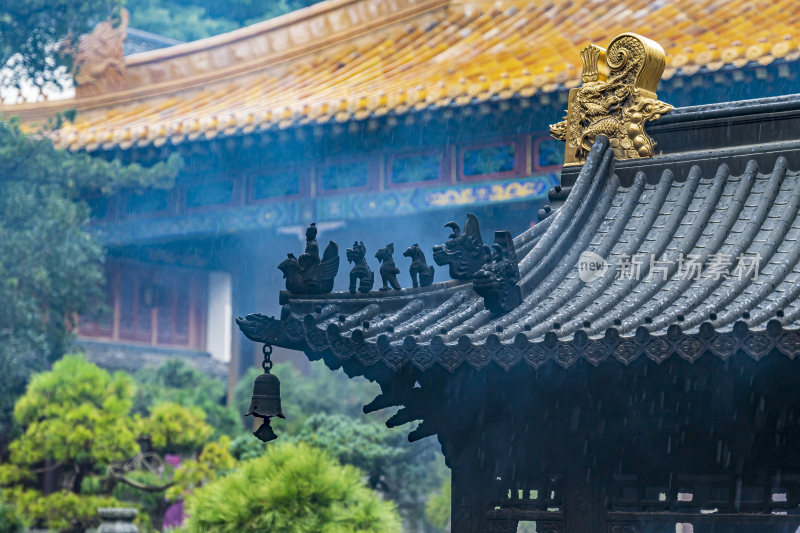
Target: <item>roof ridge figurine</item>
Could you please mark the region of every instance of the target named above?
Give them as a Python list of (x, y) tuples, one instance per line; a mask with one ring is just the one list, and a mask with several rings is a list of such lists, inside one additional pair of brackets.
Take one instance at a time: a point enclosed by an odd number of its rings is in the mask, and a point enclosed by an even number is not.
[(366, 294), (370, 292), (374, 284), (374, 274), (369, 267), (366, 261), (366, 248), (363, 242), (354, 241), (353, 247), (346, 250), (347, 261), (354, 264), (350, 274), (350, 281), (349, 292), (354, 295), (357, 291)]
[(383, 286), (378, 290), (387, 291), (392, 289), (400, 291), (401, 287), (397, 279), (397, 275), (401, 272), (396, 266), (392, 256), (394, 252), (394, 247), (392, 242), (385, 247), (379, 249), (375, 256), (381, 264), (379, 272), (381, 276)]
[(484, 300), (485, 307), (495, 314), (504, 314), (518, 306), (523, 300), (521, 288), (518, 284), (520, 280), (520, 275), (513, 238), (508, 230), (495, 231), (495, 241), (491, 248), (491, 260), (475, 273), (473, 281), (473, 288)]
[(416, 243), (407, 248), (403, 253), (403, 257), (408, 257), (412, 259), (409, 271), (412, 281), (413, 288), (422, 287), (426, 287), (432, 284), (434, 276), (434, 267), (427, 264), (424, 253), (418, 244)]
[(325, 294), (332, 291), (335, 276), (338, 272), (339, 264), (338, 245), (331, 240), (323, 253), (322, 259), (319, 255), (319, 249), (316, 238), (317, 234), (316, 223), (311, 223), (306, 231), (306, 245), (304, 253), (298, 259), (291, 253), (287, 254), (287, 258), (278, 267), (283, 273), (286, 283), (286, 289), (291, 293), (304, 295), (311, 294)]
[(124, 55), (123, 45), (126, 38), (130, 16), (127, 9), (123, 8), (111, 17), (99, 23), (91, 32), (80, 37), (74, 57), (73, 74), (76, 85), (76, 92), (78, 97), (95, 95), (119, 90), (127, 87), (126, 73), (126, 63)]
[(437, 265), (442, 266), (448, 265), (451, 278), (461, 280), (471, 281), (475, 273), (491, 260), (491, 250), (484, 246), (481, 236), (478, 219), (474, 214), (468, 213), (465, 228), (463, 234), (457, 222), (451, 221), (444, 225), (453, 231), (445, 243), (433, 247), (433, 257)]
[(596, 137), (601, 134), (608, 136), (615, 156), (618, 160), (655, 156), (655, 141), (643, 131), (645, 122), (655, 120), (672, 109), (671, 105), (657, 100), (656, 89), (666, 64), (664, 50), (658, 43), (635, 33), (624, 33), (612, 39), (607, 50), (591, 43), (581, 51), (583, 87), (570, 89), (567, 114), (564, 121), (550, 126), (551, 136), (566, 142), (564, 166), (582, 164)]

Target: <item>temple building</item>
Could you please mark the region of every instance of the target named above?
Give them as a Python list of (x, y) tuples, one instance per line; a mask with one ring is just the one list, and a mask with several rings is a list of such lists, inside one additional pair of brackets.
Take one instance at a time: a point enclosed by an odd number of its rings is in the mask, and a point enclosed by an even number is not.
[[(99, 321), (88, 317), (80, 323), (79, 340), (93, 356), (111, 366), (131, 368), (177, 354), (215, 373), (229, 372), (231, 381), (260, 360), (260, 351), (234, 330), (232, 317), (256, 310), (278, 316), (282, 310), (275, 296), (285, 282), (275, 259), (303, 249), (306, 227), (315, 221), (322, 250), (330, 239), (346, 245), (363, 239), (367, 262), (378, 277), (377, 251), (393, 242), (402, 287), (412, 284), (406, 272), (412, 261), (399, 255), (416, 242), (432, 262), (431, 248), (442, 241), (438, 228), (451, 219), (461, 224), (471, 212), (484, 229), (503, 229), (521, 237), (522, 259), (535, 235), (553, 235), (548, 216), (564, 198), (548, 199), (548, 192), (560, 184), (565, 145), (550, 135), (549, 126), (563, 119), (570, 90), (582, 85), (580, 49), (629, 31), (654, 38), (664, 47), (667, 62), (657, 90), (660, 99), (676, 107), (800, 93), (800, 6), (793, 0), (622, 1), (611, 4), (562, 0), (543, 2), (463, 0), (328, 0), (308, 8), (212, 38), (124, 56), (125, 27), (102, 27), (82, 40), (76, 95), (70, 99), (0, 106), (2, 116), (19, 115), (27, 131), (42, 131), (59, 147), (125, 162), (156, 163), (177, 152), (185, 163), (173, 190), (128, 191), (110, 199), (92, 197), (93, 229), (109, 249), (107, 302), (113, 313)], [(655, 128), (680, 131), (675, 112), (665, 115)], [(607, 190), (590, 189), (611, 206), (624, 199)], [(535, 276), (546, 276), (559, 265), (553, 255)], [(449, 280), (447, 269), (434, 266), (433, 282)], [(349, 280), (339, 275), (334, 290), (347, 291)], [(454, 285), (451, 297), (471, 299)], [(517, 330), (505, 326), (502, 338), (513, 338)], [(657, 154), (668, 145), (655, 134)], [(557, 306), (548, 309), (548, 321), (562, 312)], [(397, 337), (416, 329), (396, 325)], [(564, 321), (564, 333), (581, 324)], [(590, 319), (601, 330), (606, 323)]]
[[(431, 256), (452, 280), (397, 288), (395, 268), (380, 268), (385, 290), (372, 290), (375, 275), (360, 262), (366, 254), (359, 240), (345, 255), (353, 264), (348, 292), (331, 291), (339, 269), (338, 247), (332, 242), (320, 258), (313, 226), (303, 255), (282, 260), (279, 269), (291, 273), (277, 299), (282, 308), (276, 317), (255, 312), (237, 319), (241, 332), (264, 347), (264, 374), (256, 378), (252, 411), (265, 420), (254, 436), (266, 441), (276, 437), (269, 420), (281, 412), (265, 408), (260, 383), (275, 382), (269, 365), (272, 346), (302, 350), (308, 358), (379, 383), (382, 392), (364, 408), (365, 412), (400, 407), (387, 421), (389, 428), (411, 423), (409, 441), (436, 436), (452, 473), (452, 533), (514, 533), (527, 521), (541, 533), (795, 532), (800, 524), (800, 362), (800, 95), (674, 108), (656, 90), (665, 66), (665, 49), (644, 36), (625, 31), (602, 46), (591, 44), (580, 50), (583, 84), (569, 92), (566, 119), (550, 126), (552, 136), (565, 142), (561, 184), (548, 193), (554, 205), (540, 213), (540, 223), (514, 235), (496, 219), (467, 214), (466, 223), (449, 222)], [(351, 230), (354, 238), (371, 230), (368, 220)], [(392, 246), (378, 253), (390, 265)], [(482, 239), (487, 225), (495, 233), (492, 241)]]

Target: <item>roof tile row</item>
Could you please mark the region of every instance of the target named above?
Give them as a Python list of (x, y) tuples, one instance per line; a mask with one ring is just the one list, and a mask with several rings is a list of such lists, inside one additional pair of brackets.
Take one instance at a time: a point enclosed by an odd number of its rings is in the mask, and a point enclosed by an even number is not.
[[(394, 113), (455, 105), (459, 106), (492, 98), (504, 99), (577, 86), (580, 82), (578, 50), (587, 43), (603, 44), (622, 31), (634, 31), (659, 41), (667, 52), (666, 79), (680, 72), (690, 75), (702, 67), (714, 71), (726, 65), (740, 67), (753, 61), (765, 65), (777, 59), (800, 59), (800, 4), (794, 0), (678, 0), (674, 1), (626, 0), (609, 8), (607, 3), (566, 0), (530, 3), (509, 1), (453, 3), (438, 11), (419, 14), (401, 23), (367, 32), (359, 38), (334, 43), (286, 62), (265, 63), (260, 70), (213, 83), (210, 69), (207, 84), (168, 93), (150, 95), (130, 104), (111, 101), (104, 107), (81, 111), (81, 100), (74, 101), (79, 110), (77, 120), (53, 134), (58, 145), (72, 149), (125, 148), (252, 131), (257, 128), (284, 128), (311, 123), (343, 122)], [(0, 112), (14, 113), (13, 106), (0, 107)]]
[[(281, 328), (290, 344), (316, 351), (331, 349), (338, 357), (349, 357), (346, 352), (383, 361), (392, 368), (408, 360), (415, 364), (412, 352), (448, 367), (462, 360), (479, 367), (492, 359), (505, 367), (504, 357), (541, 365), (540, 355), (567, 367), (582, 357), (597, 365), (604, 349), (626, 364), (641, 355), (660, 361), (674, 353), (690, 360), (709, 350), (725, 359), (739, 348), (758, 359), (774, 348), (793, 358), (800, 353), (800, 246), (800, 172), (790, 169), (785, 157), (775, 155), (772, 168), (762, 168), (751, 158), (741, 173), (734, 176), (723, 157), (713, 173), (705, 175), (696, 164), (666, 158), (656, 177), (640, 171), (629, 187), (620, 185), (606, 137), (600, 136), (564, 205), (541, 223), (515, 238), (524, 301), (510, 312), (498, 316), (485, 309), (481, 298), (467, 285), (437, 284), (422, 291), (394, 294), (391, 300), (373, 294), (350, 303), (335, 293), (317, 299), (318, 312), (303, 315), (309, 304), (305, 297), (289, 296)], [(589, 279), (582, 275), (580, 267), (586, 253), (608, 265)], [(369, 325), (345, 317), (360, 313), (368, 318)]]

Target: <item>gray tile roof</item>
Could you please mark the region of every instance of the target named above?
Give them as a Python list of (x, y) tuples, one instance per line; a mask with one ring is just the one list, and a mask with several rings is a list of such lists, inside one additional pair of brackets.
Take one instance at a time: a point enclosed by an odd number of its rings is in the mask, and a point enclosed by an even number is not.
[[(738, 352), (758, 359), (774, 351), (793, 358), (800, 353), (800, 214), (800, 171), (789, 168), (786, 157), (767, 146), (763, 151), (776, 153), (767, 169), (754, 160), (737, 159), (730, 169), (722, 157), (712, 173), (691, 165), (691, 158), (664, 157), (664, 163), (636, 173), (630, 186), (621, 186), (607, 140), (599, 138), (562, 207), (536, 226), (515, 238), (524, 302), (502, 317), (491, 314), (469, 284), (442, 283), (423, 289), (408, 289), (391, 294), (352, 295), (337, 293), (315, 298), (298, 298), (284, 293), (284, 314), (274, 338), (278, 343), (317, 354), (330, 350), (341, 360), (355, 358), (364, 366), (382, 362), (395, 371), (408, 364), (424, 370), (436, 364), (452, 371), (464, 363), (478, 369), (492, 362), (507, 370), (522, 362), (538, 367), (550, 361), (567, 368), (582, 358), (595, 365), (609, 358), (627, 364), (643, 355), (658, 362), (675, 355), (692, 361), (706, 352), (724, 359)], [(607, 268), (587, 283), (578, 274), (586, 251), (605, 259)]]

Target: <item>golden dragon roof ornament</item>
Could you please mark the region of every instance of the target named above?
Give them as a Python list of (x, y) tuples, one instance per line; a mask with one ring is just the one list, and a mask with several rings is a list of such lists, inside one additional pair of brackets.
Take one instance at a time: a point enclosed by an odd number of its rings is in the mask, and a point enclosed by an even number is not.
[(550, 126), (551, 136), (566, 142), (565, 165), (575, 165), (583, 163), (597, 135), (607, 135), (617, 159), (629, 159), (655, 156), (655, 142), (644, 130), (644, 123), (656, 119), (673, 108), (670, 105), (656, 99), (656, 89), (665, 67), (665, 52), (657, 42), (633, 33), (624, 33), (612, 39), (607, 49), (594, 45), (589, 45), (580, 52), (583, 65), (582, 74), (583, 86), (570, 90), (566, 120)]

